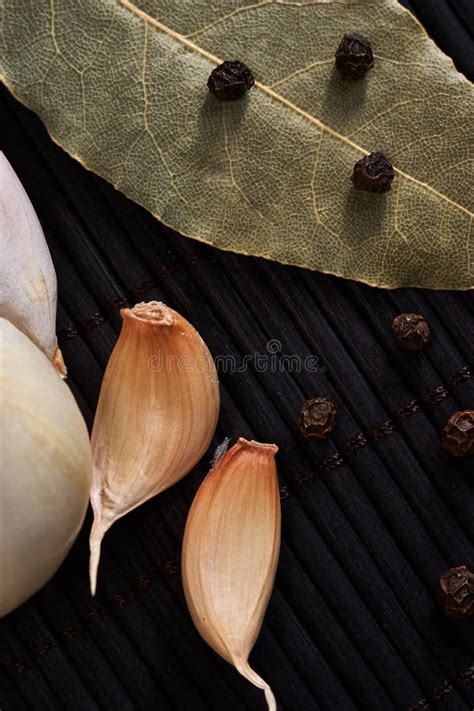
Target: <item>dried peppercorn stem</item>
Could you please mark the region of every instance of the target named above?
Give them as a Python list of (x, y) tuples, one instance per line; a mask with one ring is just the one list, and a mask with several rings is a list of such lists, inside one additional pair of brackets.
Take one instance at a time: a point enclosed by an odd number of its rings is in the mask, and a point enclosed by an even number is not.
[(257, 687), (263, 690), (269, 711), (276, 711), (277, 707), (275, 697), (270, 687), (250, 666), (246, 660), (235, 664), (237, 671), (245, 678)]

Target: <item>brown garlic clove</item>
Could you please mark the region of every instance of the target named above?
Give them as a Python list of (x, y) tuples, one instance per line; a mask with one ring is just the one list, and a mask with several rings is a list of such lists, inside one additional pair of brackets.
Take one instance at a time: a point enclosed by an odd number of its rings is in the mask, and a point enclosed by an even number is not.
[(191, 470), (208, 448), (216, 426), (220, 401), (216, 369), (210, 353), (197, 331), (179, 314), (162, 303), (151, 301), (121, 311), (123, 322), (122, 329), (107, 366), (101, 390), (92, 433), (93, 471), (91, 501), (94, 512), (94, 521), (90, 537), (90, 570), (91, 592), (95, 593), (101, 541), (105, 533), (116, 520), (152, 497), (171, 486)]
[(197, 492), (186, 523), (182, 559), (182, 577), (187, 604), (196, 627), (207, 643), (252, 683), (263, 690), (270, 710), (276, 710), (276, 702), (269, 685), (249, 667), (248, 658), (259, 633), (273, 586), (280, 548), (280, 498), (275, 460), (276, 446), (240, 439), (237, 444), (219, 458)]

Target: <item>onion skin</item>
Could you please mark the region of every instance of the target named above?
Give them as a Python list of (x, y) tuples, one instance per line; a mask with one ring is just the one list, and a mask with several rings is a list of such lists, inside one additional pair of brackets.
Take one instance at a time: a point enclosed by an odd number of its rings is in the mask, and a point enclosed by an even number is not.
[(92, 461), (90, 444), (86, 426), (72, 393), (46, 356), (33, 342), (6, 319), (0, 318), (0, 457), (2, 464), (0, 474), (0, 616), (4, 616), (21, 604), (43, 586), (53, 575), (66, 556), (80, 529), (86, 512), (91, 478)]

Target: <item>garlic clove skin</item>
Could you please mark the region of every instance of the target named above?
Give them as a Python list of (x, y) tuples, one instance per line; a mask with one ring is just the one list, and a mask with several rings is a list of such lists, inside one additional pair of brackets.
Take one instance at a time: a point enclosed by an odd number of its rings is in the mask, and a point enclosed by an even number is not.
[(123, 319), (122, 329), (107, 366), (100, 393), (92, 434), (93, 464), (93, 482), (90, 496), (95, 518), (90, 537), (91, 556), (90, 561), (91, 593), (95, 594), (101, 541), (105, 533), (117, 519), (175, 483), (191, 470), (208, 448), (216, 427), (220, 403), (217, 373), (210, 353), (197, 331), (178, 313), (160, 302), (153, 301), (120, 311)]
[(32, 204), (19, 179), (4, 154), (0, 151), (0, 316), (6, 318), (31, 339), (47, 356), (63, 377), (67, 374), (61, 352), (58, 347), (56, 335), (57, 283), (55, 271), (42, 228)]
[(87, 507), (91, 479), (92, 457), (87, 428), (72, 393), (45, 356), (27, 337), (6, 319), (0, 318), (0, 603), (0, 616), (6, 615), (32, 595), (48, 581), (62, 562), (79, 532)]
[(192, 504), (185, 527), (182, 556), (182, 575), (186, 601), (196, 628), (207, 643), (252, 683), (263, 690), (270, 710), (276, 711), (276, 701), (268, 684), (252, 670), (248, 663), (248, 658), (259, 633), (272, 590), (279, 556), (281, 519), (279, 487), (275, 461), (276, 446), (242, 439), (218, 459), (201, 485)]

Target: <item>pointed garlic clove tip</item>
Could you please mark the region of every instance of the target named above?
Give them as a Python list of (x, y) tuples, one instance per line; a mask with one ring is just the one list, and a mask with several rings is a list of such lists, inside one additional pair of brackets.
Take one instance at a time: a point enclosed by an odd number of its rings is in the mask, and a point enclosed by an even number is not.
[(94, 597), (97, 589), (97, 580), (99, 561), (100, 561), (101, 545), (103, 534), (98, 537), (92, 535), (91, 532), (90, 543), (90, 555), (89, 570), (90, 588), (91, 596)]
[(277, 711), (277, 706), (275, 697), (269, 685), (250, 667), (248, 663), (244, 663), (240, 664), (236, 664), (236, 668), (239, 673), (258, 688), (262, 689), (264, 691), (265, 699), (267, 703), (268, 711)]
[(103, 538), (110, 525), (105, 524), (101, 519), (94, 518), (94, 521), (91, 530), (89, 542), (90, 549), (89, 574), (91, 595), (95, 596), (97, 588), (97, 580), (101, 551), (101, 544)]
[(248, 664), (248, 658), (259, 633), (273, 586), (280, 548), (280, 498), (275, 459), (276, 445), (258, 443), (241, 438), (232, 448), (218, 457), (198, 490), (187, 519), (183, 543), (182, 572), (186, 601), (195, 625), (203, 638), (214, 650), (234, 666), (245, 678), (264, 691), (269, 709), (276, 710), (276, 703), (270, 687)]
[(208, 448), (217, 423), (220, 399), (216, 369), (208, 349), (195, 329), (178, 313), (161, 302), (153, 301), (122, 310), (122, 329), (107, 366), (102, 385), (92, 433), (93, 465), (93, 479), (91, 498), (95, 522), (91, 534), (91, 588), (95, 590), (95, 581), (100, 554), (100, 542), (105, 532), (117, 519), (175, 483), (191, 470)]
[(52, 361), (53, 366), (55, 367), (59, 374), (65, 380), (67, 376), (67, 368), (64, 361), (61, 350), (57, 347), (54, 354)]
[(64, 364), (58, 354), (56, 334), (57, 283), (54, 268), (42, 228), (32, 204), (20, 181), (4, 154), (0, 153), (0, 316), (7, 319), (32, 340), (34, 344), (44, 352), (64, 377), (65, 373)]

